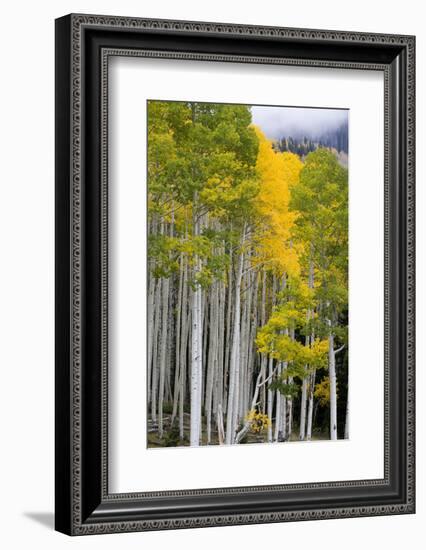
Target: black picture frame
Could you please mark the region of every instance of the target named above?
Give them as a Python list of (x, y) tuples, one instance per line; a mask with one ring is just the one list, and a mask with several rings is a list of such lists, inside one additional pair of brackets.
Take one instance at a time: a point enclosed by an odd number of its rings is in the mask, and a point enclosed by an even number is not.
[[(210, 526), (415, 513), (414, 391), (414, 245), (415, 111), (415, 40), (414, 36), (284, 28), (72, 14), (56, 20), (56, 429), (56, 530), (71, 535), (77, 535)], [(384, 436), (385, 474), (382, 480), (371, 480), (181, 491), (121, 494), (108, 494), (107, 445), (107, 406), (108, 400), (107, 357), (107, 164), (105, 147), (108, 106), (106, 90), (108, 57), (112, 55), (135, 55), (143, 56), (247, 62), (383, 71), (385, 86), (385, 171), (384, 194), (385, 216), (385, 431)]]

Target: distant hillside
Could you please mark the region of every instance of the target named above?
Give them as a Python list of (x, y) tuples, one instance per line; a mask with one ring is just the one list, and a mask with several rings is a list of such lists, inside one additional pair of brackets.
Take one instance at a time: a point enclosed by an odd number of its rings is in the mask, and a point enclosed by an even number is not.
[(283, 136), (276, 141), (275, 146), (280, 151), (287, 151), (295, 153), (302, 157), (306, 156), (310, 152), (315, 150), (319, 147), (324, 147), (336, 150), (339, 154), (343, 153), (348, 155), (348, 123), (344, 121), (338, 128), (314, 135), (301, 135)]

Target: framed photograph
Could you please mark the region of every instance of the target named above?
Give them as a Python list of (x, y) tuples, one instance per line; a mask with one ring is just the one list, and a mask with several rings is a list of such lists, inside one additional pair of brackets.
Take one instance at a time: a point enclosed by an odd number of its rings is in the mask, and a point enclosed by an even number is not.
[(414, 513), (414, 313), (415, 37), (405, 36), (72, 14), (56, 20), (56, 530), (73, 535)]

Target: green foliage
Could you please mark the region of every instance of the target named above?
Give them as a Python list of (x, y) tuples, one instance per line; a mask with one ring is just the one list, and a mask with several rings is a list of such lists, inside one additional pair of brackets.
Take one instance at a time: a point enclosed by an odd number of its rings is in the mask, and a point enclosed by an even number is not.
[(296, 398), (299, 393), (300, 389), (299, 385), (293, 382), (288, 382), (288, 376), (284, 378), (282, 377), (278, 377), (271, 383), (270, 388), (273, 391), (277, 390), (284, 396), (288, 398), (292, 399)]
[(296, 218), (293, 233), (294, 238), (303, 245), (302, 260), (306, 266), (312, 261), (315, 272), (315, 300), (318, 305), (317, 309), (321, 314), (316, 326), (316, 334), (323, 334), (330, 330), (325, 324), (334, 327), (337, 323), (339, 313), (347, 309), (348, 297), (347, 287), (348, 271), (348, 171), (340, 165), (334, 153), (326, 149), (320, 148), (308, 155), (300, 176), (300, 180), (291, 190), (290, 208), (295, 212)]
[(309, 339), (309, 345), (304, 344), (289, 335), (298, 330), (300, 334), (311, 335), (312, 322), (309, 317), (317, 318), (312, 309), (315, 305), (314, 298), (314, 291), (301, 283), (300, 279), (289, 279), (286, 287), (279, 295), (280, 302), (275, 308), (267, 323), (259, 329), (256, 340), (257, 348), (260, 353), (266, 354), (276, 360), (288, 363), (285, 376), (294, 376), (302, 379), (308, 374), (309, 370), (327, 367), (328, 340), (319, 338)]
[[(190, 282), (194, 286), (208, 287), (214, 279), (223, 278), (227, 268), (227, 254), (222, 250), (224, 242), (231, 244), (232, 234), (220, 228), (231, 223), (237, 229), (253, 212), (253, 201), (259, 191), (259, 180), (255, 169), (258, 149), (258, 137), (251, 126), (251, 112), (246, 106), (202, 103), (148, 101), (148, 211), (150, 223), (157, 226), (148, 242), (153, 277), (168, 277), (179, 269), (179, 256), (184, 253), (191, 267), (197, 259), (201, 260), (201, 265)], [(158, 225), (165, 222), (170, 224), (173, 220), (174, 235), (159, 234)], [(205, 224), (202, 220), (215, 219), (217, 224)], [(196, 220), (200, 227), (199, 234), (195, 230)]]

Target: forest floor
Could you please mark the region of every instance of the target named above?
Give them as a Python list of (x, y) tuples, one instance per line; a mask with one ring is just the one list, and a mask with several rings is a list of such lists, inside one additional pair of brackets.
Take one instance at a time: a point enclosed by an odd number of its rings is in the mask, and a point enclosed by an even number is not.
[[(163, 437), (159, 438), (157, 428), (150, 419), (148, 422), (148, 433), (147, 439), (149, 448), (161, 448), (166, 447), (189, 446), (190, 418), (190, 413), (184, 413), (184, 441), (180, 440), (179, 433), (178, 419), (176, 417), (173, 428), (171, 425), (171, 414), (164, 414), (163, 419)], [(267, 431), (259, 433), (248, 432), (241, 444), (260, 443), (267, 443)], [(312, 441), (319, 440), (329, 440), (329, 432), (315, 432), (312, 436)], [(293, 429), (289, 439), (290, 442), (300, 441), (298, 435), (299, 430), (297, 425), (293, 425)], [(217, 430), (212, 427), (210, 445), (218, 445), (219, 443)], [(207, 433), (205, 422), (205, 418), (203, 418), (203, 429), (201, 446), (207, 445)]]

